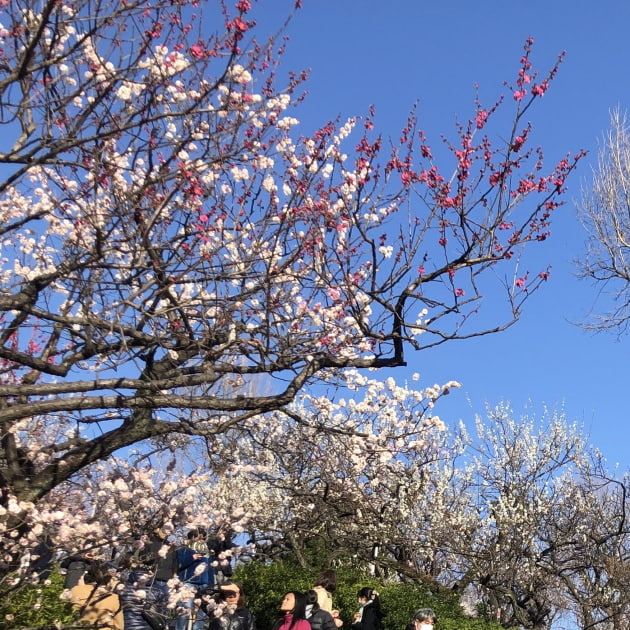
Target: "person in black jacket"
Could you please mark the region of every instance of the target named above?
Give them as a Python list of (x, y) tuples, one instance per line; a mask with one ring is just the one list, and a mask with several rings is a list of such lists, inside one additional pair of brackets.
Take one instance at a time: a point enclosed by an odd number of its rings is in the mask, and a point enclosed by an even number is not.
[(306, 608), (306, 617), (311, 625), (312, 630), (337, 630), (337, 627), (331, 613), (319, 607), (318, 594), (315, 590), (310, 590), (306, 592), (306, 599), (307, 603)]
[(352, 630), (381, 630), (381, 621), (385, 614), (381, 607), (378, 592), (368, 586), (360, 589), (357, 596), (360, 607), (359, 611), (354, 615), (353, 622), (351, 626)]
[[(155, 580), (165, 583), (177, 576), (179, 567), (176, 552), (176, 547), (169, 542), (167, 533), (162, 528), (156, 528), (150, 536), (145, 544), (146, 566), (151, 566), (155, 572)], [(162, 549), (166, 547), (165, 553)]]

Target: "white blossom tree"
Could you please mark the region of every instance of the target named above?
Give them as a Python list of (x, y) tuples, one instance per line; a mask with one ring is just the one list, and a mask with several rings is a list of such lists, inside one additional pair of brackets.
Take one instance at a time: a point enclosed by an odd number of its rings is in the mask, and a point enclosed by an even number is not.
[(601, 630), (620, 630), (628, 625), (630, 610), (628, 562), (630, 558), (630, 526), (627, 519), (630, 506), (628, 498), (628, 474), (621, 476), (608, 470), (604, 459), (598, 452), (592, 452), (589, 456), (581, 459), (579, 475), (567, 489), (563, 509), (557, 512), (546, 533), (550, 548), (549, 563), (560, 578), (568, 609), (574, 612), (580, 627)]
[(567, 506), (583, 512), (583, 502), (571, 503), (575, 496), (571, 490), (579, 472), (585, 444), (580, 427), (568, 423), (561, 414), (549, 414), (538, 420), (530, 416), (516, 418), (508, 405), (504, 404), (487, 411), (487, 420), (477, 419), (477, 438), (471, 442), (472, 451), (469, 465), (460, 468), (453, 485), (453, 492), (468, 499), (463, 512), (444, 516), (458, 534), (451, 537), (448, 547), (453, 567), (453, 586), (463, 592), (470, 584), (477, 589), (489, 615), (506, 627), (547, 628), (557, 613), (566, 608), (566, 599), (557, 566), (552, 561), (562, 546), (555, 529), (558, 522), (564, 522), (563, 514)]
[(252, 538), (258, 542), (258, 553), (272, 559), (288, 551), (305, 566), (311, 566), (310, 548), (318, 550), (315, 562), (325, 564), (342, 559), (364, 567), (370, 566), (380, 574), (426, 576), (414, 563), (420, 553), (420, 539), (431, 529), (429, 519), (422, 523), (417, 520), (418, 514), (431, 515), (440, 497), (441, 468), (453, 459), (445, 424), (434, 412), (435, 403), (458, 384), (452, 382), (419, 390), (397, 385), (391, 377), (383, 381), (368, 378), (355, 371), (346, 371), (344, 380), (349, 396), (332, 400), (329, 395), (301, 395), (296, 406), (274, 414), (264, 427), (252, 425), (248, 431), (236, 430), (215, 438), (209, 445), (210, 453), (221, 450), (223, 463), (234, 469), (249, 470), (253, 486), (265, 485), (272, 496), (284, 497), (268, 519), (260, 518), (252, 523)]
[(586, 255), (578, 261), (581, 275), (600, 285), (602, 295), (607, 296), (603, 312), (593, 313), (584, 325), (591, 330), (612, 330), (621, 333), (626, 332), (630, 316), (630, 199), (630, 132), (626, 115), (619, 108), (611, 112), (609, 132), (605, 135), (598, 153), (598, 162), (591, 181), (583, 190), (580, 212), (583, 224), (587, 230)]
[[(545, 412), (540, 419), (529, 413), (517, 417), (506, 403), (488, 411), (487, 417), (477, 419), (476, 437), (452, 434), (432, 412), (432, 403), (454, 384), (414, 391), (388, 382), (368, 381), (366, 396), (332, 401), (327, 397), (306, 397), (299, 414), (310, 421), (294, 427), (278, 415), (274, 424), (252, 434), (249, 445), (240, 433), (229, 450), (234, 463), (259, 462), (248, 466), (256, 483), (268, 488), (271, 495), (279, 498), (269, 517), (252, 521), (252, 536), (268, 559), (289, 552), (306, 565), (313, 561), (334, 561), (371, 568), (376, 574), (420, 581), (434, 589), (445, 588), (470, 597), (471, 611), (480, 610), (506, 627), (549, 628), (570, 616), (583, 628), (622, 629), (628, 617), (628, 557), (627, 480), (608, 472), (600, 453), (588, 447), (581, 426), (569, 422), (561, 412)], [(335, 430), (323, 435), (320, 428), (325, 419), (332, 422)], [(255, 452), (268, 453), (264, 463)]]

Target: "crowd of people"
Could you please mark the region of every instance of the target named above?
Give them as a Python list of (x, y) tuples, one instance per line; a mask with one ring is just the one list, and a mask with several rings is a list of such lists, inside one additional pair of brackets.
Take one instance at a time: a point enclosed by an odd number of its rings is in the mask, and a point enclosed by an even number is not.
[[(65, 559), (66, 586), (83, 622), (112, 630), (257, 630), (254, 617), (248, 608), (242, 586), (233, 579), (228, 536), (210, 537), (203, 527), (189, 530), (185, 544), (179, 547), (169, 545), (167, 531), (156, 529), (132, 556), (122, 582), (120, 568), (111, 563), (98, 562), (87, 555)], [(306, 592), (288, 591), (279, 603), (277, 622), (268, 630), (337, 630), (344, 625), (333, 605), (333, 595), (337, 586), (337, 575), (332, 569), (320, 572), (312, 588)], [(349, 630), (382, 630), (382, 620), (385, 615), (377, 590), (365, 586), (357, 592), (358, 611), (354, 614)], [(431, 609), (424, 608), (416, 612), (412, 621), (405, 630), (433, 630), (438, 618)]]

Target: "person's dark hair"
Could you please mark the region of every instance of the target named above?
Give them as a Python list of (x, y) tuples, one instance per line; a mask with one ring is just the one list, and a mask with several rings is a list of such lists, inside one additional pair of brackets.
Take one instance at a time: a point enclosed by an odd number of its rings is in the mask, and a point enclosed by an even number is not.
[(323, 587), (328, 592), (332, 593), (336, 590), (338, 582), (336, 572), (332, 570), (328, 569), (320, 572), (317, 577), (314, 585)]
[(385, 613), (381, 608), (380, 600), (378, 592), (374, 589), (370, 587), (362, 587), (358, 592), (357, 597), (361, 598), (365, 598), (372, 603), (373, 611), (380, 617), (385, 616)]
[(306, 592), (306, 606), (312, 605), (312, 612), (315, 612), (320, 609), (317, 593), (315, 590), (311, 589)]
[(357, 597), (364, 598), (374, 601), (378, 599), (378, 592), (373, 589), (374, 588), (368, 587), (362, 587), (358, 592)]
[(199, 535), (199, 530), (195, 528), (188, 531), (187, 536), (187, 538), (189, 541), (194, 539), (198, 537)]
[[(302, 619), (306, 619), (306, 604), (307, 598), (305, 594), (301, 592), (297, 591), (288, 591), (282, 598), (289, 594), (293, 594), (295, 601), (294, 607), (292, 611), (288, 611), (292, 614), (292, 619), (290, 627), (289, 625), (289, 630), (295, 625), (298, 620)], [(282, 614), (286, 614), (287, 611), (283, 611)]]
[(108, 585), (119, 570), (119, 567), (113, 563), (95, 560), (90, 562), (89, 566), (84, 575), (84, 584), (93, 584), (99, 586)]
[(236, 533), (231, 530), (216, 532), (209, 532), (206, 541), (209, 549), (215, 554), (230, 550), (235, 546), (232, 540)]
[(414, 620), (417, 620), (421, 622), (437, 623), (437, 618), (436, 614), (433, 609), (429, 608), (421, 608), (414, 613)]

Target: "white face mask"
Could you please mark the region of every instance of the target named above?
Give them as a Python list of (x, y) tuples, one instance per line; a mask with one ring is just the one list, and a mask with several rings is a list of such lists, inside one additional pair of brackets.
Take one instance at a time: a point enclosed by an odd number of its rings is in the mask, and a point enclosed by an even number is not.
[(432, 623), (420, 623), (418, 627), (418, 630), (433, 630), (434, 626)]

